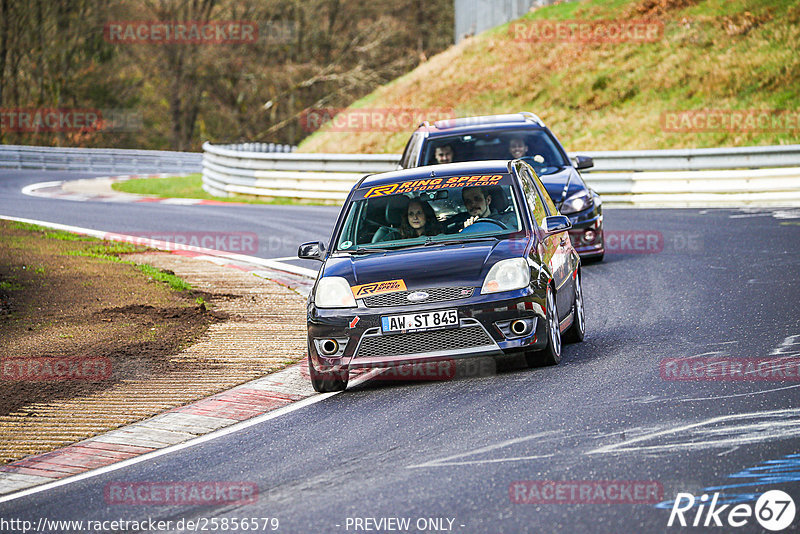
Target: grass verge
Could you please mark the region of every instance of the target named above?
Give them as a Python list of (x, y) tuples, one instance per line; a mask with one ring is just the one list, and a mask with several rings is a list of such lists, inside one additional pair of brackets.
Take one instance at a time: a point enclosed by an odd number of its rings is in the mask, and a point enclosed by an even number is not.
[(202, 189), (202, 174), (196, 173), (185, 176), (178, 176), (162, 178), (142, 178), (123, 181), (112, 184), (112, 188), (117, 191), (166, 198), (186, 198), (210, 200), (234, 203), (261, 204), (279, 204), (326, 205), (331, 203), (320, 201), (304, 200), (285, 197), (260, 197), (253, 195), (236, 195), (232, 197), (218, 197), (211, 195)]
[[(436, 120), (436, 110), (450, 110), (457, 117), (531, 111), (542, 117), (570, 151), (689, 148), (792, 144), (798, 142), (797, 116), (800, 111), (800, 4), (795, 0), (582, 0), (541, 7), (519, 20), (493, 29), (459, 43), (353, 104), (350, 108), (428, 110), (420, 119)], [(591, 42), (543, 37), (538, 42), (516, 35), (514, 23), (534, 27), (542, 21), (649, 21), (664, 29), (655, 41)], [(334, 131), (329, 124), (305, 139), (298, 148), (304, 152), (400, 153), (411, 131), (380, 131), (376, 128), (353, 132)], [(731, 118), (729, 123), (709, 127), (689, 125), (688, 131), (675, 130), (667, 119), (681, 112), (705, 114), (719, 111)], [(769, 112), (778, 119), (775, 126), (735, 124), (735, 112)]]
[(146, 274), (150, 279), (165, 283), (175, 290), (180, 291), (191, 291), (192, 286), (172, 273), (160, 270), (153, 266), (146, 264), (140, 264), (124, 260), (122, 255), (143, 252), (150, 250), (146, 247), (126, 243), (107, 241), (88, 236), (52, 229), (32, 224), (13, 221), (9, 224), (13, 228), (38, 233), (46, 238), (64, 241), (71, 241), (93, 243), (74, 250), (67, 250), (61, 254), (72, 256), (90, 257), (101, 260), (131, 265)]
[[(141, 253), (145, 248), (52, 230), (29, 224), (0, 220), (0, 348), (0, 449), (0, 465), (32, 455), (47, 452), (206, 397), (277, 370), (304, 357), (305, 344), (305, 302), (288, 289), (241, 272), (173, 254)], [(213, 280), (211, 293), (189, 288), (188, 279), (200, 287)], [(152, 263), (135, 269), (131, 262)], [(167, 284), (177, 284), (182, 291), (174, 291)]]

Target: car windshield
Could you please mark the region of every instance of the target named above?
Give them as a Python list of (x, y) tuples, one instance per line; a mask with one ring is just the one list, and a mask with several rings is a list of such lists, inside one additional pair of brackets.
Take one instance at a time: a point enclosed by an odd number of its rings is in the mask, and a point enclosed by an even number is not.
[(526, 130), (504, 130), (500, 132), (492, 132), (433, 138), (426, 145), (422, 160), (422, 165), (434, 165), (438, 163), (436, 152), (452, 152), (452, 162), (524, 158), (540, 176), (553, 173), (569, 165), (546, 130)]
[(337, 239), (336, 250), (357, 253), (436, 244), (446, 242), (458, 242), (499, 237), (521, 231), (522, 226), (510, 174), (483, 175), (447, 176), (401, 182), (357, 190)]

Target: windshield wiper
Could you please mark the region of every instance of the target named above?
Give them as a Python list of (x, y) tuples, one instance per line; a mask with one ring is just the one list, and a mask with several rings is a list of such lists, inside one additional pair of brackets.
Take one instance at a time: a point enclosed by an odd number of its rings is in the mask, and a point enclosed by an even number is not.
[(434, 240), (429, 236), (424, 243), (411, 243), (390, 248), (370, 247), (360, 247), (354, 250), (339, 250), (336, 252), (342, 252), (354, 255), (361, 255), (373, 253), (384, 253), (402, 249), (426, 246), (459, 244), (480, 241), (484, 241), (488, 240), (499, 241), (500, 239), (495, 236), (484, 236), (480, 237), (466, 238), (443, 240)]
[(361, 247), (351, 251), (343, 250), (339, 252), (346, 252), (353, 255), (358, 255), (367, 254), (375, 252), (379, 252), (383, 253), (388, 252), (395, 249), (390, 249), (375, 247)]
[(460, 244), (472, 242), (490, 240), (499, 241), (499, 238), (495, 236), (482, 236), (484, 237), (462, 238), (458, 239), (440, 240), (435, 240), (428, 238), (424, 244), (426, 246), (439, 245), (443, 245)]

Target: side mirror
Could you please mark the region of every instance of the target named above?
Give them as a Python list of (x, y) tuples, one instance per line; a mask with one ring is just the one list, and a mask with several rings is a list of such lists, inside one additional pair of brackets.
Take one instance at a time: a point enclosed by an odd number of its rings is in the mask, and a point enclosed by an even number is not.
[(575, 158), (575, 167), (579, 170), (591, 168), (594, 167), (593, 158), (588, 156), (576, 155)]
[(555, 215), (547, 217), (543, 220), (543, 229), (548, 236), (566, 231), (573, 227), (568, 217), (563, 215)]
[(306, 259), (323, 261), (325, 254), (325, 245), (321, 242), (308, 242), (300, 245), (298, 249), (298, 257), (301, 259)]

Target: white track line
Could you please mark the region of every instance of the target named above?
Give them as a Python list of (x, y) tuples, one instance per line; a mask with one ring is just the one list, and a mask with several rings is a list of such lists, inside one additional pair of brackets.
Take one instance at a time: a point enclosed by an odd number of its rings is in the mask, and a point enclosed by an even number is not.
[(35, 192), (39, 189), (50, 187), (60, 186), (64, 181), (51, 181), (49, 182), (42, 182), (33, 184), (23, 187), (21, 191), (23, 195), (34, 196), (39, 196)]

